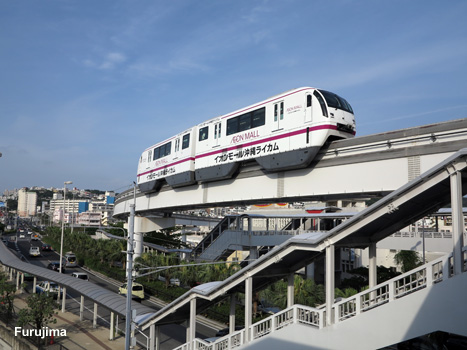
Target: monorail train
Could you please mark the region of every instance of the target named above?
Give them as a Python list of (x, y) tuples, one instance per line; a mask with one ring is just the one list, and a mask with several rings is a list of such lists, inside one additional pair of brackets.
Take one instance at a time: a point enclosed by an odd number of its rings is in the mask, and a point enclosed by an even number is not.
[(308, 87), (302, 87), (277, 95), (266, 100), (225, 115), (206, 121), (164, 141), (147, 148), (140, 157), (137, 176), (137, 183), (141, 192), (158, 191), (165, 182), (174, 188), (193, 184), (197, 182), (207, 182), (230, 178), (236, 173), (240, 164), (245, 161), (254, 160), (266, 171), (280, 171), (307, 167), (327, 140), (353, 137), (355, 133), (355, 121), (352, 108), (346, 100), (330, 91)]

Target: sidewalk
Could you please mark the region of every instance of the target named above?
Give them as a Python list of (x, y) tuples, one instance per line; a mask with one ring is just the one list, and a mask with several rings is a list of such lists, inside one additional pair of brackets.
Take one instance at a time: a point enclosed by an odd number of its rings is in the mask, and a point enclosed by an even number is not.
[[(79, 316), (69, 312), (61, 313), (63, 312), (59, 311), (54, 317), (58, 320), (56, 324), (50, 324), (49, 328), (61, 330), (66, 330), (66, 336), (57, 337), (53, 340), (55, 344), (60, 344), (70, 350), (86, 350), (103, 349), (107, 350), (120, 349), (125, 349), (125, 338), (121, 335), (116, 335), (114, 340), (109, 340), (110, 332), (109, 328), (98, 325), (96, 329), (93, 329), (92, 320), (85, 319), (80, 321)], [(19, 295), (18, 293), (14, 301), (15, 311), (17, 314), (20, 309), (27, 307), (26, 300), (29, 294), (24, 293)]]

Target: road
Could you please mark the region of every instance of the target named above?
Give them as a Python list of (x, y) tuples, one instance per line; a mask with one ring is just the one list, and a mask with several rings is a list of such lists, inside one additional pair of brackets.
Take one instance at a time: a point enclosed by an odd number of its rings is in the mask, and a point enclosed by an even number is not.
[[(37, 266), (46, 267), (50, 261), (59, 261), (59, 253), (52, 251), (41, 251), (41, 256), (37, 257), (29, 257), (29, 250), (32, 245), (41, 248), (42, 244), (40, 240), (35, 241), (31, 239), (32, 235), (25, 233), (22, 239), (18, 232), (16, 235), (16, 242), (12, 241), (8, 241), (8, 247), (13, 250), (17, 251), (19, 255), (24, 257), (23, 260)], [(161, 341), (161, 350), (172, 349), (184, 343), (186, 338), (186, 328), (179, 325), (168, 325), (160, 327)], [(72, 290), (67, 290), (66, 310), (79, 315), (79, 309), (80, 295)], [(119, 284), (109, 279), (103, 279), (95, 275), (88, 273), (90, 282), (117, 293)], [(217, 330), (198, 323), (196, 336), (203, 339), (213, 337)], [(97, 324), (109, 328), (110, 316), (110, 311), (102, 307), (98, 309), (98, 316)], [(92, 320), (93, 316), (93, 302), (90, 300), (85, 300), (85, 307), (84, 318)], [(145, 349), (147, 342), (148, 332), (144, 335), (139, 334), (137, 338), (140, 345)], [(67, 275), (73, 272), (88, 272), (77, 266), (76, 268), (68, 268), (64, 271)], [(156, 310), (161, 308), (150, 301), (145, 299), (141, 303)], [(125, 330), (125, 321), (120, 317), (116, 326), (120, 330)], [(31, 293), (32, 287), (32, 281), (26, 281), (26, 290)], [(42, 280), (38, 277), (38, 281)]]

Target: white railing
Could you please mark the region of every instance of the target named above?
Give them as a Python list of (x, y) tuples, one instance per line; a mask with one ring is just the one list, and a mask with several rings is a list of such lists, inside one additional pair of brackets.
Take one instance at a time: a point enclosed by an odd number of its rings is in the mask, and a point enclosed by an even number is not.
[(334, 304), (334, 318), (335, 322), (340, 322), (357, 315), (360, 313), (387, 303), (395, 299), (400, 298), (424, 288), (430, 286), (443, 280), (451, 275), (452, 259), (452, 253), (451, 255), (437, 259), (431, 262), (367, 290)]
[[(334, 323), (338, 323), (362, 313), (440, 282), (452, 276), (453, 265), (452, 254), (437, 259), (367, 290), (335, 303), (332, 308)], [(326, 312), (324, 308), (319, 309), (301, 305), (294, 305), (254, 324), (249, 329), (249, 340), (245, 336), (245, 329), (218, 339), (211, 344), (196, 338), (192, 343), (194, 350), (222, 350), (233, 349), (255, 339), (263, 337), (280, 329), (293, 324), (304, 324), (319, 329), (325, 327)], [(463, 248), (464, 262), (464, 271), (467, 272), (467, 245)], [(188, 343), (174, 349), (177, 350), (191, 350)]]

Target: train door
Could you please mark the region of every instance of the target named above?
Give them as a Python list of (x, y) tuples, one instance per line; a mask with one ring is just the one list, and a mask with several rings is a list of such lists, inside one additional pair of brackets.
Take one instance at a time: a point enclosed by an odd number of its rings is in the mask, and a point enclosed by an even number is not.
[(312, 95), (311, 93), (307, 93), (306, 96), (306, 101), (305, 118), (305, 122), (312, 122), (313, 120), (313, 110), (312, 99)]
[(214, 128), (214, 143), (213, 147), (219, 146), (221, 143), (221, 122), (217, 122), (219, 123), (215, 123)]
[(276, 128), (274, 129), (279, 130), (282, 128), (283, 128), (284, 110), (284, 103), (282, 100), (281, 102), (275, 103), (274, 106), (274, 124)]
[(179, 158), (180, 148), (180, 137), (179, 137), (175, 139), (175, 143), (174, 150), (173, 159), (177, 159)]

